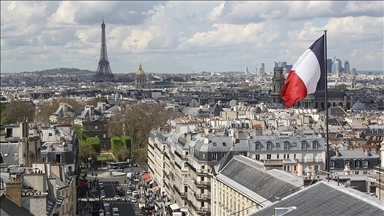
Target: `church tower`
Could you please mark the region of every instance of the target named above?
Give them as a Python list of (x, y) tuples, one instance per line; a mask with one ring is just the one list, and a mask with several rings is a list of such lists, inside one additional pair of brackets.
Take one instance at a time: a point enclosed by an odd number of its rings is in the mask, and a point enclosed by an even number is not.
[(283, 103), (283, 101), (281, 97), (281, 91), (283, 84), (284, 86), (285, 78), (283, 72), (283, 67), (274, 67), (274, 74), (272, 80), (272, 88), (273, 88), (271, 92), (271, 102), (274, 103)]
[(136, 89), (142, 89), (147, 88), (146, 76), (143, 70), (142, 69), (142, 65), (140, 64), (137, 73), (136, 71), (135, 84)]

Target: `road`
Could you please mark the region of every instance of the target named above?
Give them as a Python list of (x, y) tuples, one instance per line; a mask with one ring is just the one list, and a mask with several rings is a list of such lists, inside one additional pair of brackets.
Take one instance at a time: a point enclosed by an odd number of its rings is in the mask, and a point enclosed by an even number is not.
[[(113, 207), (118, 207), (120, 215), (129, 216), (141, 216), (141, 214), (137, 204), (132, 204), (128, 201), (130, 197), (125, 194), (128, 189), (129, 180), (127, 180), (126, 175), (118, 176), (111, 176), (105, 173), (109, 173), (108, 169), (104, 168), (105, 169), (101, 169), (93, 171), (83, 171), (83, 173), (87, 173), (87, 179), (90, 180), (98, 179), (99, 181), (103, 183), (106, 197), (102, 200), (109, 203), (111, 211)], [(83, 203), (92, 206), (96, 204), (96, 202), (101, 203), (97, 197), (89, 199), (92, 201), (86, 201), (85, 202), (86, 198), (80, 198), (79, 204)], [(124, 190), (124, 196), (121, 196), (122, 200), (115, 200), (114, 197), (117, 193), (115, 188), (119, 186)], [(133, 172), (137, 172), (141, 173), (144, 169), (141, 167), (130, 167), (124, 169), (124, 173)], [(88, 212), (83, 215), (91, 215)]]

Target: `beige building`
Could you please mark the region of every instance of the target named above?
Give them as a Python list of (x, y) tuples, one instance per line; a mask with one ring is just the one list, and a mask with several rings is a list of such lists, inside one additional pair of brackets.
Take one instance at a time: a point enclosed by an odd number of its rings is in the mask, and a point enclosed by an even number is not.
[(273, 169), (268, 171), (262, 163), (241, 155), (235, 152), (231, 152), (215, 166), (212, 180), (211, 181), (212, 194), (211, 199), (211, 215), (234, 215), (243, 216), (255, 211), (303, 188), (303, 180), (302, 178), (280, 170)]
[(64, 168), (61, 164), (47, 163), (34, 163), (31, 168), (23, 167), (22, 172), (14, 177), (10, 178), (5, 187), (5, 192), (6, 196), (18, 205), (34, 215), (45, 215), (49, 216), (53, 215), (68, 216), (75, 216), (76, 214), (77, 199), (76, 182), (76, 176), (69, 176), (65, 173)]

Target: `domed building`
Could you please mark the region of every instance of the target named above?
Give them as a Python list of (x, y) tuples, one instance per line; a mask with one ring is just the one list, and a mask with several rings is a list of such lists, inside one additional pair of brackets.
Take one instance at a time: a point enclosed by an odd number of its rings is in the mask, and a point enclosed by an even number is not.
[[(333, 107), (340, 107), (344, 109), (344, 110), (348, 110), (351, 109), (353, 102), (353, 98), (341, 90), (337, 89), (328, 89), (328, 108)], [(313, 94), (309, 95), (304, 99), (296, 104), (295, 103), (295, 107), (309, 108), (313, 108), (318, 109), (324, 111), (325, 109), (325, 90), (321, 90), (317, 91)]]
[(142, 65), (140, 64), (138, 69), (136, 73), (135, 82), (135, 88), (138, 89), (149, 89), (150, 87), (150, 83), (147, 83), (146, 76), (142, 68)]

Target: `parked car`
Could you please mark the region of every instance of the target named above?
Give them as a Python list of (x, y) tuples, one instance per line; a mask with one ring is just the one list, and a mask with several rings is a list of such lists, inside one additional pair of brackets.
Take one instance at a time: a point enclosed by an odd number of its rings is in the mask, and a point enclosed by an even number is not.
[(131, 190), (127, 190), (126, 194), (128, 195), (132, 195), (132, 191)]

